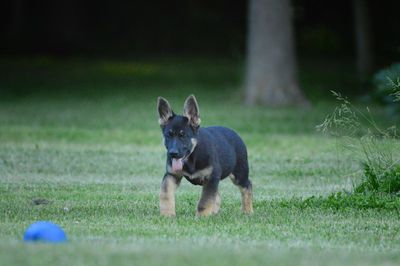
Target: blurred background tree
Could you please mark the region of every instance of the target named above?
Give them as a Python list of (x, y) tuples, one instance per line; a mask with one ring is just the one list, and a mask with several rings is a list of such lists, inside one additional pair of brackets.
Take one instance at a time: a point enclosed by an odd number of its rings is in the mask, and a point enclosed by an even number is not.
[[(305, 103), (305, 95), (310, 99), (320, 92), (310, 90), (307, 86), (302, 86), (303, 94), (299, 88), (296, 75), (296, 62), (299, 62), (300, 84), (305, 80), (319, 80), (321, 75), (331, 75), (333, 64), (344, 70), (338, 73), (335, 80), (341, 80), (345, 76), (351, 76), (345, 88), (337, 88), (356, 94), (365, 93), (368, 88), (371, 74), (384, 67), (399, 61), (400, 51), (400, 36), (399, 32), (400, 18), (397, 13), (400, 7), (400, 1), (345, 0), (333, 1), (304, 0), (266, 1), (247, 0), (230, 1), (226, 0), (214, 1), (209, 0), (197, 1), (136, 1), (120, 0), (112, 1), (44, 0), (40, 1), (18, 0), (8, 0), (2, 2), (0, 10), (0, 53), (2, 57), (42, 55), (54, 55), (60, 57), (108, 57), (129, 59), (162, 57), (187, 58), (227, 58), (242, 66), (248, 50), (248, 73), (246, 81), (242, 81), (246, 88), (251, 88), (251, 62), (274, 59), (272, 48), (264, 48), (265, 53), (252, 54), (251, 40), (258, 38), (268, 39), (265, 35), (252, 33), (251, 24), (247, 33), (247, 22), (257, 18), (257, 14), (263, 16), (262, 8), (268, 13), (269, 19), (276, 19), (279, 29), (274, 31), (273, 24), (259, 25), (259, 31), (268, 32), (274, 36), (268, 40), (276, 42), (285, 52), (284, 64), (271, 63), (276, 66), (267, 71), (272, 76), (288, 82), (286, 92), (279, 93), (282, 87), (262, 93), (249, 93), (254, 89), (248, 89), (244, 99), (249, 105), (254, 103), (273, 105)], [(316, 70), (312, 77), (302, 74), (302, 68), (312, 65)], [(250, 8), (253, 2), (265, 5), (252, 12)], [(362, 87), (355, 86), (360, 80), (367, 83)], [(354, 69), (354, 75), (347, 70), (348, 65)], [(249, 49), (245, 49), (248, 35)], [(280, 36), (286, 36), (279, 45)], [(274, 7), (281, 11), (273, 13)], [(253, 67), (261, 72), (266, 70)], [(326, 92), (329, 86), (323, 86)]]
[(247, 46), (246, 79), (245, 84), (246, 96), (245, 100), (247, 104), (252, 105), (259, 103), (274, 106), (295, 104), (300, 105), (306, 104), (306, 101), (298, 83), (297, 76), (297, 62), (294, 47), (294, 35), (292, 21), (292, 8), (289, 0), (249, 0)]
[(370, 26), (371, 20), (369, 16), (369, 8), (367, 0), (353, 0), (354, 6), (354, 28), (355, 36), (356, 64), (358, 77), (361, 81), (365, 80), (372, 71), (373, 67), (373, 58), (371, 44), (371, 33)]

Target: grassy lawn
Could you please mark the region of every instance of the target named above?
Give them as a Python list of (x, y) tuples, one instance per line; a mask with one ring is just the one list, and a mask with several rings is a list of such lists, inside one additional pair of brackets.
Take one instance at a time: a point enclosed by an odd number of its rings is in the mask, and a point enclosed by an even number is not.
[[(125, 264), (162, 265), (252, 265), (260, 264), (283, 265), (374, 265), (378, 264), (395, 265), (400, 264), (400, 199), (384, 198), (345, 196), (332, 197), (331, 192), (350, 191), (360, 176), (359, 166), (353, 155), (339, 148), (336, 139), (323, 136), (314, 129), (333, 108), (333, 103), (314, 100), (313, 108), (307, 110), (246, 107), (240, 105), (241, 64), (222, 60), (184, 60), (170, 59), (138, 61), (95, 60), (87, 61), (82, 59), (66, 60), (39, 57), (30, 59), (0, 59), (0, 265), (112, 265)], [(195, 208), (201, 189), (184, 181), (176, 194), (177, 216), (174, 220), (160, 217), (158, 207), (159, 187), (165, 166), (165, 155), (155, 109), (157, 95), (161, 95), (169, 99), (176, 111), (180, 113), (185, 97), (192, 93), (197, 95), (202, 116), (202, 125), (223, 125), (235, 129), (247, 143), (254, 191), (254, 216), (243, 216), (240, 211), (240, 193), (228, 179), (221, 183), (222, 208), (220, 214), (209, 218), (195, 219)], [(69, 238), (68, 243), (59, 245), (24, 244), (21, 239), (26, 226), (37, 220), (51, 220), (64, 228)], [(317, 83), (313, 84), (312, 69), (302, 73), (302, 82), (312, 100), (315, 91), (324, 96), (330, 88), (339, 90), (347, 81), (328, 82), (338, 77), (318, 75)], [(46, 199), (48, 204), (34, 205), (35, 199)]]

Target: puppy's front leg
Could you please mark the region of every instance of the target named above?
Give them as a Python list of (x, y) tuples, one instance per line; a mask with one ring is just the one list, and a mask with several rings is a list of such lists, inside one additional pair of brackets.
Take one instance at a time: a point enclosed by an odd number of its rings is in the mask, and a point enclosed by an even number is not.
[(164, 176), (161, 186), (160, 193), (160, 214), (164, 216), (167, 216), (172, 217), (176, 215), (175, 208), (175, 191), (178, 186), (179, 186), (181, 179), (181, 178), (176, 177), (168, 173), (167, 172)]
[(220, 197), (218, 192), (219, 176), (210, 176), (210, 177), (207, 181), (203, 186), (201, 197), (198, 203), (196, 215), (198, 217), (203, 216), (207, 216), (218, 213), (220, 206)]

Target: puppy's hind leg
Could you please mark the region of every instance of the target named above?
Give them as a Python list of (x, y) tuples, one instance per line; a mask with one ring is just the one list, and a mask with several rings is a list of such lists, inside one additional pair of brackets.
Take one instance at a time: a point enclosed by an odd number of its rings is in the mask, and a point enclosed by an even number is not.
[(242, 201), (242, 209), (243, 213), (247, 214), (251, 214), (253, 213), (252, 196), (253, 198), (252, 189), (252, 185), (250, 180), (248, 180), (248, 184), (247, 186), (243, 186), (239, 185), (239, 188), (241, 193)]
[(219, 212), (221, 204), (221, 199), (220, 194), (221, 193), (217, 192), (216, 197), (214, 203), (213, 210), (213, 214), (217, 214)]
[(253, 198), (252, 188), (252, 184), (249, 178), (248, 177), (249, 170), (248, 169), (247, 162), (246, 164), (242, 164), (239, 168), (238, 165), (233, 173), (233, 177), (231, 177), (232, 182), (238, 187), (241, 193), (242, 203), (242, 209), (243, 213), (248, 214), (252, 214), (253, 212), (252, 198)]

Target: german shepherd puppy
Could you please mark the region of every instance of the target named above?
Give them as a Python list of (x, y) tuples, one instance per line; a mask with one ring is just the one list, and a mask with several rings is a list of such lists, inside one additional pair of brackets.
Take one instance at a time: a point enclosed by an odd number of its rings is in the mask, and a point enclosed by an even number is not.
[(199, 109), (195, 96), (191, 95), (185, 100), (183, 116), (174, 113), (166, 99), (159, 97), (157, 107), (159, 115), (159, 122), (167, 151), (166, 172), (163, 178), (160, 194), (160, 214), (166, 216), (175, 216), (175, 190), (180, 184), (182, 177), (186, 178), (191, 184), (203, 186), (201, 197), (198, 203), (196, 216), (206, 216), (218, 213), (221, 201), (218, 191), (218, 185), (221, 180), (231, 175), (231, 181), (240, 188), (242, 200), (242, 212), (249, 214), (253, 213), (252, 201), (252, 184), (248, 177), (249, 171), (246, 146), (242, 140), (233, 130), (218, 126), (200, 128), (200, 116)]

